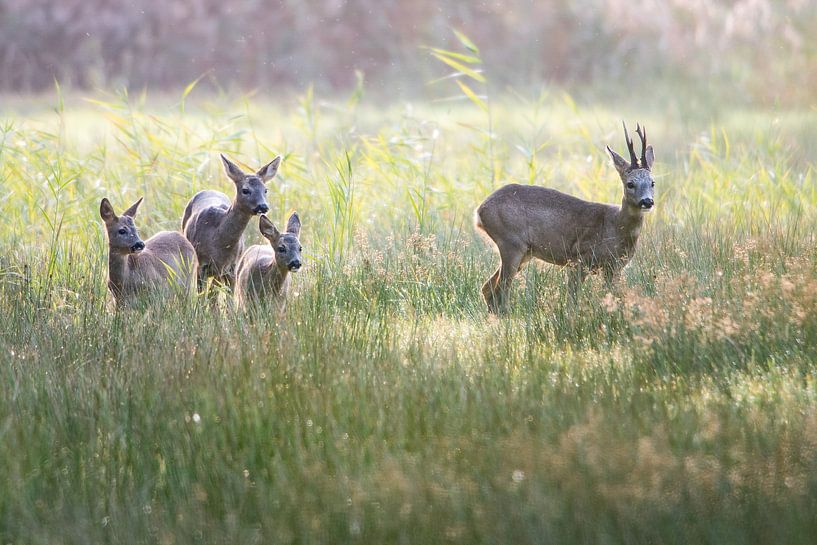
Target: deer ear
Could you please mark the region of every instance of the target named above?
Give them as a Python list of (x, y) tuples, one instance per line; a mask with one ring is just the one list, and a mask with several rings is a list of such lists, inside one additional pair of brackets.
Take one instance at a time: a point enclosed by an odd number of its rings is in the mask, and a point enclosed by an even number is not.
[(301, 227), (301, 223), (297, 212), (293, 212), (289, 218), (287, 223), (286, 232), (295, 235), (296, 237), (300, 235), (299, 234)]
[(652, 145), (648, 145), (645, 151), (645, 155), (646, 163), (645, 167), (650, 170), (655, 160), (654, 151)]
[(126, 210), (123, 213), (124, 216), (128, 216), (132, 218), (135, 218), (138, 209), (143, 200), (143, 197), (142, 197), (130, 207)]
[(111, 204), (110, 203), (107, 198), (103, 198), (100, 205), (100, 215), (105, 223), (110, 223), (115, 221), (118, 219)]
[(225, 171), (228, 177), (232, 180), (237, 183), (242, 181), (245, 177), (245, 173), (234, 163), (221, 154), (221, 158), (224, 165)]
[(256, 175), (260, 177), (264, 183), (265, 183), (271, 179), (276, 175), (278, 169), (281, 162), (281, 157), (277, 156), (269, 163), (257, 171)]
[(630, 167), (630, 163), (625, 159), (617, 153), (608, 146), (606, 148), (612, 159), (615, 167), (619, 174), (623, 177), (624, 175)]
[(280, 237), (280, 233), (274, 225), (265, 215), (261, 215), (259, 219), (259, 229), (262, 235), (269, 240), (274, 244), (275, 244)]

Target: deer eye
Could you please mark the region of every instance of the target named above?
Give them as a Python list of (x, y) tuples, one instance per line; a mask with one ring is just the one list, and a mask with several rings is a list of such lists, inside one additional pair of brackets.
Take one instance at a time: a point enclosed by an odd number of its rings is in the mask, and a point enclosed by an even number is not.
[(286, 251), (286, 247), (284, 246), (280, 246), (276, 249), (278, 249), (278, 251), (282, 253)]
[(302, 247), (300, 246), (299, 245), (298, 251), (300, 252), (302, 251)]
[(127, 234), (127, 230), (125, 228), (121, 228), (118, 230), (118, 234), (123, 235)]
[(655, 186), (655, 182), (651, 182), (651, 187), (654, 187)]
[(242, 191), (242, 192), (244, 195), (248, 195), (250, 194), (250, 190), (246, 188), (245, 187)]
[(635, 188), (635, 186), (634, 182), (628, 182), (627, 185), (627, 187), (631, 189)]
[(267, 194), (268, 192), (268, 190), (266, 189), (264, 189), (264, 194)]

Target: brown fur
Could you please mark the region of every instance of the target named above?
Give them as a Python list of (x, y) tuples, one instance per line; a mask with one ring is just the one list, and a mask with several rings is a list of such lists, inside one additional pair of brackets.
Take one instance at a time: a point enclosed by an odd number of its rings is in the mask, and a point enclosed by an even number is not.
[(256, 301), (266, 298), (270, 298), (278, 303), (282, 311), (285, 307), (286, 297), (288, 287), (290, 270), (298, 270), (301, 265), (301, 247), (299, 237), (301, 223), (297, 213), (293, 213), (288, 220), (286, 233), (280, 233), (266, 217), (262, 216), (259, 221), (259, 230), (269, 240), (269, 245), (254, 245), (247, 249), (242, 256), (237, 267), (237, 280), (235, 294), (235, 301), (239, 307), (246, 306), (250, 300)]
[[(141, 199), (120, 216), (116, 216), (107, 199), (103, 199), (100, 210), (106, 229), (109, 246), (109, 263), (108, 286), (115, 299), (118, 306), (125, 305), (138, 295), (150, 293), (170, 293), (175, 289), (189, 295), (194, 285), (197, 262), (195, 251), (187, 239), (178, 232), (161, 231), (142, 243), (137, 233), (133, 220)], [(144, 249), (134, 251), (133, 247), (143, 243)]]
[(571, 290), (574, 294), (588, 272), (604, 271), (609, 283), (614, 281), (634, 254), (643, 222), (644, 208), (652, 208), (654, 183), (649, 170), (653, 161), (652, 147), (647, 145), (644, 136), (644, 166), (633, 165), (608, 148), (622, 180), (625, 193), (620, 206), (588, 202), (549, 188), (513, 184), (502, 187), (490, 195), (477, 209), (475, 215), (475, 225), (496, 244), (501, 260), (500, 266), (483, 286), (482, 293), (491, 312), (504, 310), (512, 280), (524, 264), (533, 257), (559, 266), (574, 265), (576, 273), (571, 283)]
[(243, 252), (244, 245), (242, 235), (252, 216), (268, 211), (265, 185), (276, 173), (281, 160), (277, 157), (253, 174), (248, 175), (225, 157), (221, 156), (227, 175), (235, 184), (236, 194), (232, 201), (223, 193), (211, 190), (200, 191), (187, 203), (182, 222), (182, 230), (195, 249), (199, 262), (198, 283), (201, 290), (208, 276), (232, 288), (235, 281), (235, 268), (236, 262)]

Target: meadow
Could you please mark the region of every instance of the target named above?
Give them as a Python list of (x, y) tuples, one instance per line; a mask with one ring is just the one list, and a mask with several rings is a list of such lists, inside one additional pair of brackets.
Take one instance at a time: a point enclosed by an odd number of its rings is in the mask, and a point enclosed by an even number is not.
[[(12, 544), (165, 543), (813, 543), (817, 530), (817, 118), (816, 110), (764, 110), (664, 96), (611, 103), (592, 95), (506, 93), (482, 109), (469, 102), (378, 104), (359, 97), (325, 100), (308, 90), (290, 98), (106, 94), (5, 100), (0, 111), (0, 542)], [(106, 288), (107, 247), (98, 210), (104, 196), (120, 211), (144, 195), (137, 224), (143, 239), (161, 229), (178, 229), (185, 202), (199, 189), (233, 190), (218, 161), (218, 151), (257, 168), (279, 153), (285, 160), (270, 187), (270, 217), (280, 226), (293, 208), (301, 214), (305, 267), (295, 275), (285, 317), (263, 306), (246, 315), (198, 301), (188, 306), (157, 301), (115, 313)], [(625, 152), (620, 120), (644, 123), (656, 152), (656, 209), (648, 216), (635, 258), (611, 292), (598, 277), (589, 280), (575, 302), (568, 296), (566, 271), (542, 264), (526, 267), (515, 284), (510, 314), (500, 319), (488, 316), (478, 288), (496, 267), (498, 256), (472, 229), (472, 210), (494, 189), (508, 182), (545, 184), (583, 198), (618, 203), (622, 187), (603, 145)], [(263, 241), (253, 220), (245, 240)]]

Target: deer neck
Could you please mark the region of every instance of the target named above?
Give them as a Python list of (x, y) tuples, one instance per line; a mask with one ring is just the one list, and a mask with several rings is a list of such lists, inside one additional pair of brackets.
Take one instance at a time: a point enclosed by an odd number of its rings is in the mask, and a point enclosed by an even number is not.
[(253, 215), (239, 209), (235, 202), (233, 202), (226, 214), (221, 224), (218, 229), (218, 237), (225, 246), (231, 247), (237, 244)]
[(633, 207), (624, 200), (623, 201), (615, 222), (616, 232), (620, 247), (627, 251), (631, 250), (636, 246), (643, 223), (644, 215), (640, 208)]
[(263, 272), (264, 281), (266, 285), (266, 289), (271, 293), (277, 295), (280, 293), (288, 276), (288, 270), (279, 268), (274, 260), (273, 260)]

